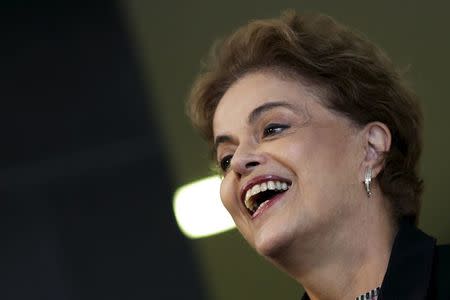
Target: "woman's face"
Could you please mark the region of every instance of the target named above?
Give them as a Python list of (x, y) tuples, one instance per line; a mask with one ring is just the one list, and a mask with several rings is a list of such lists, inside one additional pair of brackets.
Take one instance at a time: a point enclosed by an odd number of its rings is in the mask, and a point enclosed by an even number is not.
[(261, 254), (270, 257), (294, 243), (314, 243), (333, 233), (346, 218), (355, 213), (357, 189), (362, 189), (361, 176), (361, 163), (364, 158), (359, 130), (348, 119), (333, 112), (323, 106), (311, 87), (307, 88), (298, 81), (284, 80), (268, 72), (258, 72), (245, 75), (231, 86), (220, 100), (213, 119), (213, 128), (219, 166), (223, 169), (224, 177), (221, 187), (222, 202), (233, 218), (237, 227), (248, 242)]

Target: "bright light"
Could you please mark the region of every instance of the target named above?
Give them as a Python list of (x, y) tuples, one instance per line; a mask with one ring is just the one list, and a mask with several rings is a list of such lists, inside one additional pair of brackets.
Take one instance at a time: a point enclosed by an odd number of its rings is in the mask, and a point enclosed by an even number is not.
[(220, 198), (220, 185), (221, 179), (217, 176), (213, 176), (190, 183), (179, 188), (175, 193), (173, 205), (175, 216), (178, 224), (182, 232), (190, 238), (200, 238), (220, 233), (235, 227), (234, 222), (222, 204)]

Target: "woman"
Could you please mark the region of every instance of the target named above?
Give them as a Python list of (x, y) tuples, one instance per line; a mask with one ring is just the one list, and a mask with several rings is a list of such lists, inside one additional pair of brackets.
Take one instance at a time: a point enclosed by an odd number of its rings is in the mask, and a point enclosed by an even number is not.
[(421, 131), (422, 117), (415, 95), (408, 87), (385, 54), (368, 40), (326, 16), (318, 15), (299, 15), (288, 11), (280, 19), (254, 21), (241, 28), (220, 44), (206, 68), (194, 84), (189, 101), (190, 117), (208, 141), (223, 175), (221, 198), (243, 236), (256, 251), (298, 281), (305, 289), (304, 299), (449, 299), (450, 292), (445, 293), (444, 279), (449, 259), (448, 247), (436, 247), (436, 241), (416, 228), (423, 184), (417, 173), (417, 166), (421, 151)]

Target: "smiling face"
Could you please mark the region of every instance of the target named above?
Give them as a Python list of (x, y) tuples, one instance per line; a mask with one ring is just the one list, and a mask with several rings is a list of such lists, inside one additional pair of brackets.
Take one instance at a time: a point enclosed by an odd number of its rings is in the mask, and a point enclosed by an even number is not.
[(233, 218), (237, 227), (247, 241), (263, 256), (273, 257), (293, 244), (304, 243), (311, 246), (322, 238), (333, 236), (343, 222), (358, 212), (360, 200), (361, 180), (361, 163), (364, 159), (364, 153), (361, 141), (361, 131), (346, 118), (331, 111), (323, 106), (311, 87), (307, 88), (298, 81), (283, 79), (269, 72), (254, 72), (242, 77), (229, 88), (220, 101), (214, 115), (213, 128), (217, 151), (217, 160), (224, 172), (224, 177), (221, 187), (222, 202)]

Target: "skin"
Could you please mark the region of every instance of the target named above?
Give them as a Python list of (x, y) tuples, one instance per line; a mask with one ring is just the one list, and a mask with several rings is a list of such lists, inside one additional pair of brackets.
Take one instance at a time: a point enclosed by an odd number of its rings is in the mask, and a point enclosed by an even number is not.
[[(221, 187), (222, 202), (233, 218), (237, 227), (249, 244), (260, 254), (295, 278), (304, 287), (311, 299), (343, 299), (357, 296), (380, 285), (386, 270), (396, 228), (389, 213), (388, 203), (380, 191), (374, 177), (372, 185), (372, 195), (369, 200), (363, 184), (365, 171), (368, 167), (372, 167), (372, 177), (376, 176), (383, 168), (383, 153), (389, 150), (391, 137), (389, 130), (383, 123), (375, 122), (362, 127), (325, 107), (317, 89), (303, 84), (298, 80), (284, 79), (269, 71), (251, 73), (243, 76), (228, 89), (217, 106), (213, 121), (213, 131), (216, 142), (218, 163), (224, 167), (224, 177)], [(241, 200), (241, 189), (252, 179), (265, 175), (285, 178), (293, 184), (274, 204), (253, 219)]]

